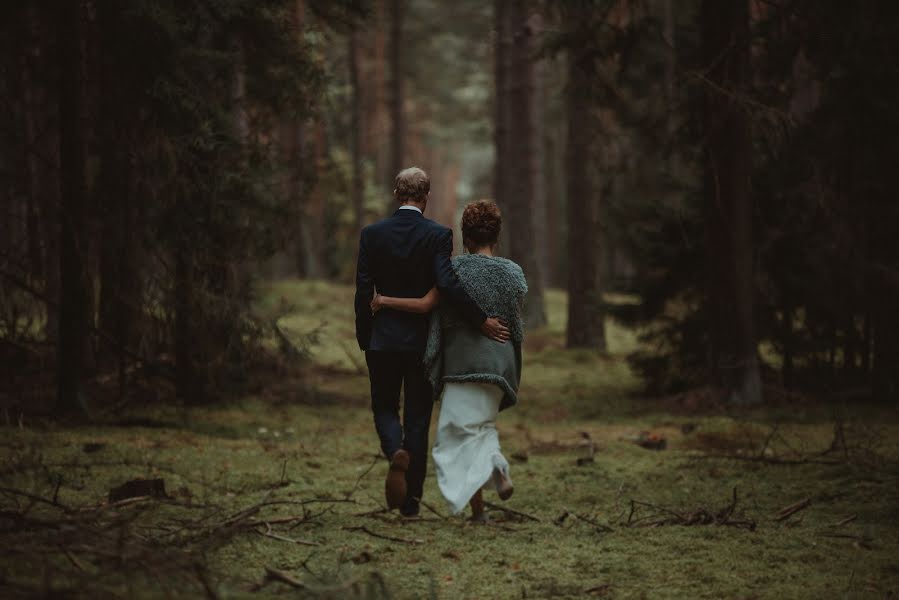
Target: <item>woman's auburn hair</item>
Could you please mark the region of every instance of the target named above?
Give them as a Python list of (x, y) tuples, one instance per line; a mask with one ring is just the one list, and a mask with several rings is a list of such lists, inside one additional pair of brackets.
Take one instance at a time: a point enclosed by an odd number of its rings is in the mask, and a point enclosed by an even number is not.
[(482, 200), (467, 205), (463, 211), (461, 228), (463, 236), (463, 244), (470, 250), (476, 248), (495, 245), (498, 240), (502, 225), (502, 217), (499, 207), (493, 202)]

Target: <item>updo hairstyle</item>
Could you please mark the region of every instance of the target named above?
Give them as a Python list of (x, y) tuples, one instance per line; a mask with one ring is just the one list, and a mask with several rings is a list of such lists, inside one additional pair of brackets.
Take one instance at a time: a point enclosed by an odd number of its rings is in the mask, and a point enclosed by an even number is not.
[(487, 246), (494, 246), (497, 242), (501, 231), (502, 223), (501, 212), (496, 204), (489, 201), (482, 200), (467, 205), (463, 213), (461, 226), (464, 246), (470, 252), (474, 252), (478, 249)]

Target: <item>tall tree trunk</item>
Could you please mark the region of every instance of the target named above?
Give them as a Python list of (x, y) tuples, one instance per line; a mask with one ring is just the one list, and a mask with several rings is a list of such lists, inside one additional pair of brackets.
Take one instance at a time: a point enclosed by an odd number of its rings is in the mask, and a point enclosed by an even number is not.
[(737, 104), (744, 84), (749, 78), (749, 18), (747, 2), (722, 2), (718, 0), (703, 0), (701, 11), (703, 57), (710, 82), (706, 87), (703, 120), (705, 143), (703, 192), (706, 236), (707, 282), (706, 308), (709, 315), (710, 355), (713, 378), (724, 390), (730, 403), (743, 405), (761, 403), (762, 393), (754, 318), (754, 295), (752, 220), (752, 200), (750, 187), (751, 141), (746, 115)]
[[(531, 70), (532, 78), (533, 100), (532, 105), (534, 182), (533, 180), (534, 208), (532, 221), (534, 228), (534, 240), (537, 266), (542, 279), (542, 287), (546, 287), (551, 277), (548, 247), (547, 180), (545, 166), (546, 161), (545, 114), (546, 79), (545, 64), (543, 60), (534, 59)], [(533, 13), (527, 21), (532, 33), (531, 55), (535, 55), (539, 50), (538, 41), (544, 30), (543, 17), (538, 13)]]
[[(289, 224), (293, 235), (292, 249), (293, 263), (297, 276), (302, 278), (308, 276), (307, 268), (306, 249), (309, 245), (306, 220), (303, 213), (304, 179), (303, 169), (305, 164), (304, 147), (306, 135), (306, 122), (300, 118), (287, 113), (281, 118), (279, 135), (281, 146), (281, 153), (284, 167), (283, 192), (292, 213), (297, 215), (297, 222)], [(305, 18), (305, 7), (304, 0), (296, 0), (291, 16), (291, 24), (297, 44), (301, 43)]]
[(84, 100), (82, 47), (83, 7), (81, 0), (60, 3), (58, 8), (60, 83), (59, 103), (60, 109), (60, 159), (61, 181), (60, 216), (61, 233), (60, 256), (61, 285), (59, 299), (59, 338), (57, 358), (57, 407), (60, 412), (68, 414), (80, 414), (85, 411), (80, 395), (83, 377), (83, 358), (88, 327), (88, 290), (85, 270), (87, 262), (85, 232), (86, 222), (85, 129), (83, 115)]
[(131, 345), (130, 335), (135, 318), (134, 309), (138, 301), (135, 292), (137, 267), (134, 263), (133, 207), (131, 201), (131, 161), (122, 147), (131, 148), (128, 120), (121, 111), (133, 108), (121, 91), (121, 85), (115, 78), (119, 65), (114, 51), (116, 22), (114, 11), (118, 10), (114, 3), (104, 2), (97, 5), (101, 43), (100, 101), (103, 118), (100, 123), (101, 170), (98, 182), (101, 225), (99, 269), (100, 281), (99, 328), (112, 336), (116, 345), (108, 350), (115, 354), (118, 366), (120, 391), (125, 388), (126, 356), (124, 350)]
[(359, 56), (358, 32), (354, 30), (348, 35), (348, 50), (349, 74), (351, 89), (351, 129), (352, 181), (351, 191), (354, 219), (354, 226), (356, 231), (361, 230), (364, 220), (364, 189), (362, 167), (362, 136), (363, 132), (361, 112), (361, 94), (359, 76)]
[(40, 114), (42, 106), (37, 78), (40, 56), (40, 41), (38, 35), (38, 14), (36, 5), (30, 5), (26, 8), (25, 19), (25, 42), (21, 65), (25, 148), (28, 175), (27, 188), (26, 224), (31, 278), (36, 281), (43, 281), (45, 272), (40, 225), (40, 211), (45, 188), (47, 184), (44, 178), (47, 170), (41, 163), (39, 156), (39, 144), (38, 123), (43, 120)]
[[(391, 85), (390, 104), (392, 126), (391, 137), (391, 172), (388, 182), (389, 189), (393, 191), (394, 177), (405, 166), (404, 148), (406, 129), (404, 109), (403, 62), (403, 25), (405, 0), (392, 0), (391, 7), (391, 38), (390, 53)], [(390, 207), (393, 211), (393, 201), (391, 200)]]
[[(506, 80), (508, 67), (510, 36), (508, 29), (508, 20), (506, 14), (509, 0), (494, 0), (494, 7), (494, 154), (493, 192), (495, 202), (502, 206), (507, 198), (508, 158), (508, 138), (509, 134), (508, 113), (506, 104), (507, 84)], [(509, 230), (507, 226), (501, 231), (500, 247), (509, 247)]]
[(303, 225), (304, 229), (303, 241), (306, 245), (303, 250), (306, 276), (310, 278), (322, 278), (327, 276), (327, 264), (324, 248), (326, 240), (325, 223), (325, 201), (322, 191), (322, 183), (325, 178), (327, 166), (328, 146), (325, 124), (320, 120), (311, 124), (311, 147), (306, 154), (313, 164), (314, 172), (314, 182), (305, 200)]
[(365, 53), (360, 57), (362, 65), (368, 65), (361, 71), (364, 75), (361, 84), (365, 100), (363, 112), (365, 131), (361, 154), (373, 162), (375, 178), (378, 182), (388, 181), (392, 185), (394, 174), (386, 173), (392, 166), (389, 162), (389, 125), (386, 70), (387, 64), (387, 42), (386, 38), (387, 14), (386, 0), (375, 0), (372, 19), (368, 29), (371, 46), (371, 54)]
[(507, 164), (502, 165), (504, 174), (503, 189), (504, 196), (497, 199), (504, 212), (509, 231), (508, 240), (510, 258), (521, 266), (528, 280), (529, 290), (524, 310), (525, 323), (531, 329), (546, 324), (542, 276), (539, 269), (534, 234), (535, 207), (534, 194), (536, 178), (536, 146), (533, 119), (533, 60), (534, 36), (528, 21), (525, 0), (509, 0), (502, 10), (505, 20), (505, 31), (511, 38), (511, 43), (503, 49), (503, 63), (506, 68), (502, 76), (503, 86), (498, 93), (508, 128), (506, 139)]
[(175, 308), (173, 337), (175, 370), (175, 385), (177, 397), (185, 402), (198, 403), (205, 399), (205, 390), (196, 365), (195, 354), (196, 341), (194, 337), (193, 322), (195, 311), (193, 296), (194, 277), (193, 258), (186, 230), (178, 232), (179, 237), (174, 258), (175, 271), (174, 276), (174, 308)]
[[(58, 16), (55, 8), (45, 4), (29, 3), (25, 12), (28, 45), (26, 63), (25, 108), (27, 157), (33, 206), (38, 215), (36, 236), (40, 241), (40, 257), (43, 263), (38, 270), (43, 281), (43, 291), (47, 298), (58, 298), (60, 293), (59, 251), (60, 237), (60, 174), (59, 163), (60, 145), (58, 124), (59, 110), (57, 103), (60, 85), (50, 85), (50, 76), (58, 73), (58, 56), (49, 55), (41, 49), (54, 47), (53, 36), (57, 33), (54, 21)], [(47, 342), (54, 345), (58, 339), (59, 327), (59, 310), (47, 304), (44, 334)]]
[[(598, 196), (599, 191), (590, 173), (591, 142), (598, 128), (591, 100), (591, 82), (594, 72), (594, 58), (584, 49), (575, 47), (568, 51), (568, 80), (566, 88), (566, 103), (568, 127), (566, 150), (566, 184), (568, 239), (568, 314), (566, 330), (566, 344), (568, 348), (578, 347), (604, 351), (606, 347), (603, 309), (600, 284), (600, 271), (601, 257), (599, 245)], [(572, 31), (576, 31), (589, 21), (590, 8), (579, 2), (569, 5), (565, 20)]]

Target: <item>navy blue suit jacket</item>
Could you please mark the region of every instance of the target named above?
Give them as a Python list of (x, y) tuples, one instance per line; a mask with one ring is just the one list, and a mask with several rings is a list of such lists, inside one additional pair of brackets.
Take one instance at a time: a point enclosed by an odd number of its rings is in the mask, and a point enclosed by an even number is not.
[(383, 309), (373, 316), (369, 307), (375, 288), (384, 296), (418, 298), (423, 296), (435, 285), (441, 294), (441, 302), (450, 302), (474, 325), (479, 327), (487, 317), (461, 286), (450, 261), (452, 250), (452, 230), (426, 218), (416, 210), (399, 209), (390, 217), (364, 228), (361, 233), (356, 278), (355, 308), (357, 341), (362, 350), (423, 353), (427, 339), (429, 315)]

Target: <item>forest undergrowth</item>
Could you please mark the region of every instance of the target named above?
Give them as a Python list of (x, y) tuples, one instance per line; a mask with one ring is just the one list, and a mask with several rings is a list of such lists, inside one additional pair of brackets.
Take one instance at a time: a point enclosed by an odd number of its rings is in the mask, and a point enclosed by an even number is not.
[(899, 416), (895, 407), (780, 395), (764, 409), (736, 411), (709, 404), (701, 391), (660, 399), (645, 398), (624, 357), (636, 345), (634, 333), (610, 323), (608, 355), (563, 350), (564, 295), (548, 293), (550, 325), (528, 338), (521, 404), (500, 415), (498, 426), (517, 491), (505, 504), (489, 493), (491, 522), (477, 526), (447, 512), (430, 469), (421, 518), (404, 519), (383, 509), (383, 463), (367, 406), (367, 378), (352, 336), (352, 289), (325, 283), (286, 281), (272, 285), (258, 303), (260, 314), (280, 315), (279, 330), (311, 357), (273, 373), (259, 394), (209, 406), (133, 403), (91, 425), (72, 427), (7, 414), (0, 450), (0, 596), (260, 598), (281, 595), (342, 598), (887, 598), (899, 595)]

